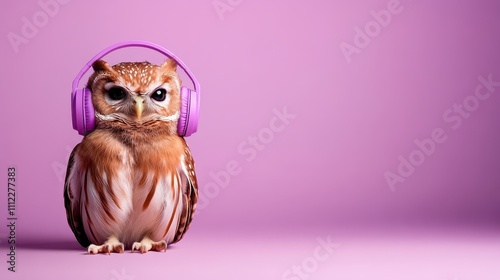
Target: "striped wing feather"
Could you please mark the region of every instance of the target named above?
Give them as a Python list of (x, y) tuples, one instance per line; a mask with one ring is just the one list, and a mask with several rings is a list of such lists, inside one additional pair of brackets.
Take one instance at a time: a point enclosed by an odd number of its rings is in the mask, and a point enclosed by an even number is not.
[(181, 174), (187, 179), (187, 183), (185, 187), (182, 191), (183, 207), (177, 228), (177, 232), (173, 241), (175, 243), (182, 239), (183, 235), (187, 230), (192, 220), (193, 215), (195, 210), (198, 197), (198, 188), (195, 171), (194, 170), (194, 161), (187, 145), (185, 147), (184, 159), (184, 163), (185, 169), (181, 169), (184, 174)]
[[(73, 150), (70, 156), (67, 168), (64, 191), (64, 200), (68, 223), (74, 234), (81, 246), (86, 247), (90, 245), (90, 241), (86, 235), (84, 229), (81, 214), (80, 199), (79, 195), (80, 195), (81, 186), (72, 186), (70, 178), (75, 165), (74, 157), (79, 145), (77, 145)], [(78, 182), (81, 180), (75, 180), (72, 182)]]

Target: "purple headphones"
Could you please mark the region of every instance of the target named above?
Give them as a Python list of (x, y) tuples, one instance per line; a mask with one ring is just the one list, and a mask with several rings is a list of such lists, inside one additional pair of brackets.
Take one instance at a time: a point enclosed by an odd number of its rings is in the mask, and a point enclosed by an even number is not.
[(93, 63), (113, 51), (119, 49), (129, 47), (143, 47), (155, 50), (176, 61), (180, 67), (184, 70), (193, 83), (194, 91), (184, 86), (181, 87), (180, 95), (181, 99), (181, 107), (178, 122), (177, 131), (179, 136), (189, 136), (197, 131), (199, 117), (200, 101), (200, 86), (192, 73), (182, 61), (173, 54), (161, 46), (149, 42), (141, 41), (126, 41), (109, 46), (100, 52), (89, 61), (77, 75), (72, 84), (72, 104), (71, 102), (73, 128), (81, 135), (86, 135), (95, 129), (95, 113), (91, 98), (91, 91), (88, 87), (82, 88), (78, 88), (78, 84), (85, 73), (89, 70)]

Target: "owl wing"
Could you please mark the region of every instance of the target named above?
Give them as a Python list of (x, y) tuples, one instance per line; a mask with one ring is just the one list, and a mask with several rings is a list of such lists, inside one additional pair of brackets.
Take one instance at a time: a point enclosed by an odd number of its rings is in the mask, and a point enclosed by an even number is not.
[(67, 218), (68, 223), (72, 230), (79, 243), (84, 247), (90, 246), (90, 242), (88, 238), (85, 233), (82, 221), (81, 213), (80, 200), (80, 195), (82, 187), (81, 184), (81, 180), (74, 180), (77, 170), (77, 165), (75, 162), (75, 155), (79, 145), (77, 145), (73, 150), (70, 156), (67, 168), (64, 190), (64, 200)]
[(186, 181), (182, 190), (183, 207), (177, 228), (177, 231), (173, 241), (173, 243), (177, 242), (182, 239), (183, 235), (187, 230), (192, 220), (198, 198), (198, 188), (194, 166), (194, 161), (188, 146), (186, 143), (185, 150), (183, 160), (179, 172), (183, 181)]

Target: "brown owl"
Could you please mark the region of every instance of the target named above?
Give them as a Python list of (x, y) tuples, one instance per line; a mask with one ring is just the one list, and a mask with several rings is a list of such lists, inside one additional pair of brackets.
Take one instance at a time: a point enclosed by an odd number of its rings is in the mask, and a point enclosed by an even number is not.
[(87, 247), (90, 254), (116, 252), (120, 253), (127, 249), (144, 253), (151, 250), (158, 251), (166, 251), (167, 245), (179, 241), (187, 230), (196, 206), (198, 191), (192, 155), (183, 137), (177, 135), (177, 121), (179, 117), (181, 82), (176, 72), (177, 63), (171, 58), (161, 65), (156, 65), (146, 62), (133, 63), (128, 62), (110, 66), (106, 61), (98, 60), (92, 66), (95, 71), (89, 79), (87, 87), (91, 90), (96, 119), (96, 129), (83, 138), (82, 142), (75, 147), (70, 157), (66, 175), (64, 195), (68, 222), (77, 239), (82, 246)]

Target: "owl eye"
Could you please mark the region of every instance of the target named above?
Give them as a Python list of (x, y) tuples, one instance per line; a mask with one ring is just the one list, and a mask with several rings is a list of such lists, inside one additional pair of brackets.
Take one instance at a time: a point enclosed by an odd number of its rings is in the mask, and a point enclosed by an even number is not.
[(120, 87), (111, 87), (107, 92), (107, 94), (111, 100), (117, 101), (122, 100), (126, 98), (126, 94), (124, 89)]
[(157, 89), (152, 93), (151, 98), (157, 101), (164, 101), (166, 99), (166, 95), (167, 93), (165, 89), (161, 88), (159, 89)]

